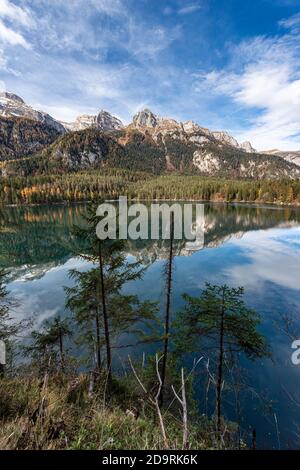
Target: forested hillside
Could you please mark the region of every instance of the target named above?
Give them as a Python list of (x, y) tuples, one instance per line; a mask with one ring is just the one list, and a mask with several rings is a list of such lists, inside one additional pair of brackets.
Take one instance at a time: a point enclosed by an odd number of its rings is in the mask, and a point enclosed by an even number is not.
[(0, 117), (0, 161), (7, 161), (20, 158), (39, 152), (54, 141), (60, 136), (60, 132), (54, 128), (49, 126), (42, 122), (35, 121), (24, 118), (6, 117), (7, 118)]
[(34, 176), (32, 175), (67, 173), (106, 167), (127, 169), (133, 171), (143, 171), (156, 175), (166, 173), (179, 172), (183, 174), (197, 174), (201, 176), (241, 179), (277, 179), (281, 178), (300, 179), (300, 167), (275, 155), (265, 155), (247, 152), (226, 142), (221, 143), (212, 136), (208, 138), (203, 136), (200, 131), (191, 135), (177, 130), (159, 131), (155, 134), (148, 128), (139, 129), (129, 126), (121, 130), (105, 132), (95, 128), (91, 128), (62, 135), (52, 127), (46, 126), (42, 123), (11, 118), (0, 122), (0, 128), (2, 135), (0, 144), (1, 160), (0, 168), (2, 176)]

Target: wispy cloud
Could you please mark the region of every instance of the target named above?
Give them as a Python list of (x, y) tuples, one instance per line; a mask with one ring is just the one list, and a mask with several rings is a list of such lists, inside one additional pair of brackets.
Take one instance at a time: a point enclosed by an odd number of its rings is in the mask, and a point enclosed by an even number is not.
[(169, 15), (175, 14), (182, 15), (187, 15), (196, 12), (202, 8), (202, 4), (198, 2), (190, 3), (185, 3), (185, 1), (183, 6), (172, 7), (168, 6), (163, 8), (163, 14), (168, 16)]
[[(29, 28), (33, 26), (33, 21), (27, 9), (16, 5), (12, 2), (8, 0), (0, 0), (0, 42), (5, 45), (6, 44), (12, 46), (21, 46), (26, 49), (30, 49), (31, 45), (24, 36), (20, 29), (25, 29)], [(6, 59), (4, 56), (4, 52), (3, 47), (1, 52), (2, 58), (2, 65), (6, 66)]]
[(164, 50), (175, 41), (181, 37), (181, 29), (180, 25), (167, 29), (161, 26), (156, 26), (146, 29), (143, 25), (133, 24), (130, 27), (129, 42), (123, 46), (134, 56), (150, 56), (155, 57), (160, 52)]
[(294, 33), (299, 33), (300, 31), (300, 13), (294, 15), (289, 18), (284, 19), (279, 22), (279, 25), (283, 27), (288, 28)]
[[(148, 92), (154, 89), (160, 90), (168, 82), (169, 66), (160, 63), (160, 56), (175, 41), (181, 37), (181, 25), (167, 26), (155, 21), (148, 22), (135, 11), (129, 10), (129, 2), (121, 0), (73, 0), (69, 2), (40, 0), (34, 3), (30, 0), (19, 0), (16, 7), (29, 14), (32, 21), (30, 25), (24, 20), (19, 26), (21, 32), (27, 32), (30, 28), (30, 52), (19, 53), (17, 64), (9, 49), (3, 51), (3, 63), (6, 62), (6, 72), (10, 74), (14, 65), (22, 75), (22, 81), (9, 77), (10, 88), (24, 97), (30, 104), (53, 114), (57, 119), (72, 120), (79, 114), (90, 112), (95, 113), (101, 108), (105, 107), (126, 121), (138, 107), (152, 101), (151, 96), (145, 98)], [(10, 36), (6, 29), (6, 41), (10, 40), (10, 45), (23, 45), (24, 48), (29, 46), (19, 32)], [(5, 2), (11, 4), (11, 8), (6, 8), (5, 13), (11, 20), (16, 12), (12, 2)]]
[(36, 25), (31, 32), (32, 41), (35, 43), (35, 47), (48, 52), (60, 50), (64, 50), (69, 53), (72, 51), (85, 52), (88, 56), (93, 51), (99, 51), (104, 49), (116, 39), (116, 32), (111, 29), (111, 18), (116, 18), (117, 25), (127, 13), (122, 0), (74, 0), (66, 2), (59, 0), (51, 0), (51, 2), (44, 0), (40, 0), (34, 5), (31, 0), (22, 0), (24, 7), (29, 11)]
[(18, 45), (28, 49), (30, 48), (30, 45), (24, 38), (21, 34), (15, 31), (8, 27), (0, 20), (0, 41), (3, 43), (7, 43), (14, 46)]
[(181, 15), (184, 15), (193, 13), (201, 9), (202, 7), (203, 6), (199, 3), (190, 3), (192, 4), (188, 4), (178, 9), (178, 13)]
[(16, 5), (10, 1), (8, 0), (0, 0), (0, 16), (1, 18), (5, 18), (11, 20), (16, 23), (21, 24), (24, 26), (28, 27), (32, 25), (33, 24), (33, 20), (27, 10)]
[(238, 105), (242, 107), (256, 110), (256, 116), (251, 119), (249, 129), (245, 131), (240, 130), (238, 137), (244, 140), (251, 140), (258, 149), (268, 149), (278, 147), (283, 149), (300, 148), (299, 138), (300, 130), (300, 67), (299, 63), (300, 53), (300, 14), (280, 22), (281, 27), (289, 28), (285, 34), (271, 37), (258, 37), (235, 46), (231, 45), (232, 58), (228, 67), (197, 75), (194, 86), (197, 91), (208, 90), (212, 93), (227, 96)]

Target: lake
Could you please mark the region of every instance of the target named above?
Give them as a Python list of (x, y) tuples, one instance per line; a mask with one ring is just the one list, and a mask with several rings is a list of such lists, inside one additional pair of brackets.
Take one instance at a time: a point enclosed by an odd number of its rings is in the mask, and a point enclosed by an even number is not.
[[(242, 429), (246, 432), (253, 428), (257, 429), (258, 446), (265, 448), (300, 448), (300, 367), (291, 363), (291, 338), (285, 333), (282, 316), (288, 315), (293, 321), (292, 325), (300, 340), (300, 209), (291, 208), (217, 204), (207, 203), (205, 207), (205, 239), (204, 248), (195, 252), (188, 252), (184, 241), (175, 241), (175, 263), (172, 308), (173, 315), (183, 304), (181, 297), (184, 292), (196, 296), (207, 281), (216, 284), (226, 283), (231, 286), (244, 286), (247, 305), (256, 309), (262, 316), (261, 330), (267, 337), (272, 348), (273, 358), (254, 362), (243, 360), (242, 364), (250, 389), (243, 400), (243, 414)], [(67, 272), (73, 268), (88, 269), (88, 263), (73, 257), (69, 247), (72, 225), (79, 222), (85, 210), (85, 205), (68, 206), (0, 208), (0, 266), (9, 270), (9, 292), (20, 301), (14, 316), (26, 318), (35, 314), (35, 328), (40, 327), (44, 321), (59, 312), (65, 314), (65, 298), (63, 286), (72, 285)], [(127, 285), (125, 291), (139, 295), (140, 299), (152, 299), (164, 304), (163, 269), (168, 250), (168, 242), (161, 240), (128, 242), (128, 257), (139, 257), (147, 267), (144, 279)], [(143, 352), (155, 351), (156, 346), (139, 346), (120, 353), (120, 362), (125, 361), (127, 353), (141, 358)], [(197, 394), (200, 410), (205, 408), (200, 371), (198, 379), (199, 385)], [(225, 405), (227, 417), (235, 419), (234, 406), (229, 400)]]

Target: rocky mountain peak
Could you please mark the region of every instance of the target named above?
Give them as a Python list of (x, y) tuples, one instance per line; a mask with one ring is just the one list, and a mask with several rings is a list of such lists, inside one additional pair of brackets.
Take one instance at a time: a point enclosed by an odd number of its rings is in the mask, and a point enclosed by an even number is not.
[(7, 92), (1, 92), (0, 95), (0, 103), (7, 103), (7, 105), (9, 101), (18, 103), (23, 104), (25, 104), (24, 100), (22, 98), (15, 94)]
[(82, 115), (76, 118), (75, 122), (71, 123), (64, 123), (65, 127), (70, 131), (79, 131), (87, 129), (92, 128), (104, 131), (108, 131), (119, 130), (123, 128), (123, 123), (119, 119), (112, 115), (108, 112), (104, 110), (101, 110), (98, 115)]
[(79, 131), (87, 129), (95, 126), (96, 122), (96, 116), (86, 115), (79, 115), (74, 122), (70, 123), (63, 123), (66, 128), (70, 131)]
[(239, 145), (236, 139), (229, 134), (228, 132), (222, 131), (215, 131), (211, 132), (211, 134), (214, 138), (224, 144), (231, 145), (229, 146), (235, 147), (239, 147)]
[(152, 128), (156, 127), (158, 123), (158, 119), (156, 115), (151, 112), (151, 110), (147, 109), (147, 108), (139, 112), (134, 116), (133, 121), (134, 126), (138, 128), (143, 127), (152, 127)]
[(189, 120), (182, 123), (183, 130), (187, 133), (192, 133), (196, 132), (200, 130), (200, 126), (193, 121)]
[(256, 150), (254, 149), (249, 141), (246, 141), (242, 143), (241, 142), (240, 147), (241, 149), (248, 153), (256, 153)]
[(57, 132), (64, 133), (65, 129), (63, 125), (57, 121), (48, 114), (44, 112), (35, 110), (30, 106), (25, 103), (24, 100), (17, 95), (7, 92), (2, 92), (0, 95), (0, 116), (7, 117), (16, 117), (28, 119), (42, 123), (49, 127), (54, 128)]
[(199, 145), (206, 144), (210, 142), (217, 142), (221, 146), (228, 146), (233, 147), (247, 153), (256, 153), (250, 142), (246, 141), (241, 144), (231, 135), (225, 131), (211, 131), (208, 129), (200, 126), (192, 120), (190, 120), (183, 122), (177, 122), (175, 119), (157, 116), (150, 110), (147, 108), (135, 114), (131, 125), (140, 131), (151, 130), (152, 137), (156, 140), (160, 137), (164, 137), (168, 136), (184, 142), (189, 141)]
[[(244, 142), (240, 145), (237, 140), (227, 132), (223, 131), (214, 131), (201, 127), (193, 121), (178, 122), (171, 118), (161, 117), (154, 114), (149, 108), (145, 108), (136, 114), (130, 127), (134, 127), (141, 132), (150, 131), (154, 140), (168, 136), (173, 139), (178, 139), (183, 142), (189, 141), (194, 144), (202, 146), (210, 142), (217, 142), (219, 146), (230, 146), (248, 153), (256, 153), (250, 142)], [(55, 120), (48, 114), (44, 112), (35, 110), (30, 106), (25, 103), (23, 99), (14, 93), (6, 92), (0, 92), (0, 116), (6, 117), (21, 117), (37, 121), (55, 129), (57, 132), (64, 133), (67, 131), (79, 131), (91, 128), (103, 131), (110, 131), (121, 130), (124, 126), (120, 120), (107, 111), (102, 110), (96, 115), (80, 115), (73, 123), (62, 123)], [(282, 156), (287, 159), (287, 155)]]
[(100, 128), (105, 131), (114, 130), (119, 130), (123, 128), (124, 127), (122, 121), (117, 118), (113, 116), (108, 112), (104, 110), (101, 110), (98, 115), (97, 118), (97, 123)]

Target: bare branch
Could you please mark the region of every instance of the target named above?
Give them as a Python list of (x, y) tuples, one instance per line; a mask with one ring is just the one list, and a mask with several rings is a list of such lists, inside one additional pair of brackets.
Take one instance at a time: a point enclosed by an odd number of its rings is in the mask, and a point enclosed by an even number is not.
[(148, 391), (147, 390), (141, 381), (136, 372), (131, 360), (130, 356), (128, 356), (129, 361), (130, 365), (135, 377), (137, 380), (139, 384), (144, 392), (144, 393), (148, 395)]
[(158, 390), (154, 398), (150, 393), (149, 393), (139, 377), (132, 363), (130, 356), (128, 356), (129, 361), (130, 365), (135, 377), (143, 391), (147, 397), (150, 403), (155, 407), (158, 417), (162, 435), (164, 444), (164, 448), (168, 449), (169, 447), (168, 441), (165, 429), (164, 423), (159, 404), (159, 398), (162, 386), (162, 382), (161, 377), (159, 371), (159, 363), (162, 357), (158, 358), (156, 354), (156, 371), (159, 384)]

